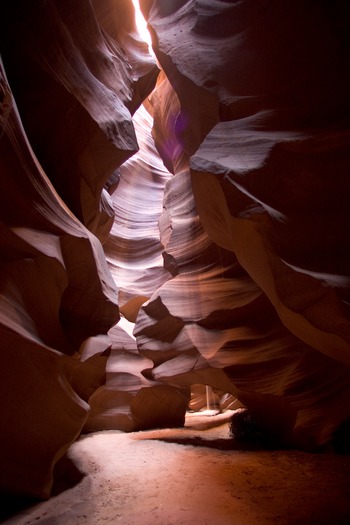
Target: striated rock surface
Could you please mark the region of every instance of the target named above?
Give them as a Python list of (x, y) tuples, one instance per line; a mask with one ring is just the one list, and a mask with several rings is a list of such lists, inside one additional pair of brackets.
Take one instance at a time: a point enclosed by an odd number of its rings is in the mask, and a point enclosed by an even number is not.
[(2, 490), (19, 492), (38, 497), (46, 497), (50, 494), (54, 465), (78, 435), (87, 417), (89, 408), (86, 402), (95, 385), (104, 381), (106, 359), (103, 355), (105, 348), (86, 362), (79, 354), (79, 349), (86, 339), (107, 330), (118, 320), (117, 289), (109, 274), (100, 243), (73, 215), (58, 196), (42, 169), (27, 139), (1, 63), (1, 137), (0, 141), (1, 177), (1, 254), (0, 258), (1, 270), (0, 317), (1, 345), (1, 432), (0, 441), (1, 459), (0, 486)]
[[(233, 394), (250, 409), (266, 432), (294, 445), (308, 448), (328, 442), (340, 423), (350, 417), (346, 399), (349, 394), (349, 246), (349, 115), (347, 62), (349, 58), (349, 44), (346, 27), (350, 12), (344, 2), (321, 5), (317, 2), (241, 2), (237, 3), (176, 1), (169, 7), (158, 1), (142, 3), (152, 34), (157, 57), (179, 100), (178, 108), (158, 96), (155, 125), (155, 137), (161, 138), (161, 127), (170, 126), (168, 136), (176, 138), (178, 146), (166, 151), (159, 140), (158, 150), (176, 177), (168, 184), (162, 221), (164, 246), (174, 275), (142, 309), (135, 332), (141, 353), (155, 360), (154, 377), (176, 384), (204, 383)], [(183, 152), (187, 155), (191, 173), (182, 161), (180, 170), (173, 169)], [(211, 265), (202, 259), (210, 244)]]
[(119, 320), (118, 290), (109, 270), (100, 241), (106, 238), (113, 221), (113, 211), (105, 183), (114, 176), (116, 168), (138, 148), (131, 114), (153, 87), (158, 70), (130, 25), (124, 27), (123, 39), (130, 42), (129, 56), (124, 54), (121, 44), (102, 29), (90, 2), (38, 2), (20, 2), (7, 6), (1, 21), (1, 123), (0, 146), (1, 281), (0, 314), (1, 346), (1, 388), (0, 491), (19, 493), (41, 498), (50, 496), (55, 465), (82, 430), (90, 424), (91, 396), (106, 381), (114, 348), (106, 333)]
[(139, 308), (169, 277), (169, 272), (164, 268), (163, 259), (163, 247), (161, 243), (158, 222), (163, 209), (164, 186), (171, 176), (165, 167), (158, 155), (151, 135), (153, 119), (147, 110), (142, 106), (136, 113), (134, 117), (135, 130), (138, 138), (139, 152), (120, 167), (116, 183), (110, 186), (109, 191), (115, 219), (107, 241), (104, 245), (104, 249), (111, 273), (119, 289), (119, 301), (123, 315), (130, 321), (135, 322)]
[(245, 407), (258, 428), (274, 443), (311, 449), (327, 444), (349, 417), (350, 372), (349, 145), (349, 8), (346, 1), (226, 2), (215, 0), (142, 0), (159, 65), (153, 60), (135, 30), (134, 9), (129, 0), (21, 1), (8, 5), (1, 22), (0, 247), (1, 280), (0, 301), (0, 395), (2, 432), (0, 438), (0, 489), (44, 498), (50, 495), (55, 465), (80, 433), (106, 429), (132, 430), (183, 424), (186, 408), (198, 410), (208, 407), (209, 392), (215, 411)]
[[(138, 149), (131, 115), (154, 86), (159, 69), (148, 53), (145, 45), (140, 43), (136, 34), (133, 19), (133, 8), (125, 11), (126, 2), (114, 4), (113, 13), (120, 26), (105, 23), (105, 11), (109, 2), (96, 2), (97, 13), (89, 1), (80, 0), (74, 4), (68, 2), (42, 1), (31, 3), (21, 1), (8, 7), (2, 30), (3, 56), (8, 77), (29, 139), (46, 173), (62, 198), (79, 219), (102, 240), (106, 239), (113, 222), (113, 214), (104, 186), (115, 170)], [(130, 51), (125, 54), (124, 45)]]
[(183, 425), (190, 394), (188, 389), (178, 389), (156, 380), (150, 373), (154, 365), (151, 360), (140, 355), (133, 331), (140, 308), (171, 276), (171, 272), (166, 263), (158, 223), (163, 210), (164, 189), (171, 176), (158, 155), (151, 135), (153, 119), (145, 107), (141, 106), (134, 115), (134, 124), (140, 150), (119, 168), (117, 180), (108, 187), (115, 217), (109, 237), (103, 247), (111, 273), (119, 289), (119, 305), (122, 316), (121, 322), (109, 332), (112, 342), (112, 351), (107, 363), (106, 384), (100, 387), (90, 399), (91, 413), (85, 429), (90, 431), (108, 428), (128, 431), (156, 427)]
[[(130, 431), (177, 426), (183, 426), (186, 411), (190, 398), (190, 390), (171, 386), (155, 380), (148, 372), (152, 369), (153, 363), (150, 359), (140, 356), (136, 343), (135, 338), (132, 334), (133, 324), (123, 318), (108, 333), (108, 339), (110, 343), (110, 350), (106, 364), (106, 378), (104, 384), (99, 385), (88, 399), (90, 409), (88, 418), (83, 428), (83, 432), (90, 432), (102, 430), (116, 429), (128, 432)], [(103, 345), (103, 339), (98, 343)]]

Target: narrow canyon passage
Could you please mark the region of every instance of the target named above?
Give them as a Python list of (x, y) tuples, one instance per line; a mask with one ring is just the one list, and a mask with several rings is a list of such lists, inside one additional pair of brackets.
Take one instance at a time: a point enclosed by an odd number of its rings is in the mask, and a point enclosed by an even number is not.
[[(0, 489), (5, 498), (48, 500), (11, 519), (63, 524), (64, 507), (73, 509), (73, 523), (94, 523), (93, 496), (77, 510), (73, 498), (97, 492), (101, 501), (97, 519), (132, 523), (131, 493), (138, 462), (153, 474), (141, 496), (150, 521), (156, 516), (164, 525), (180, 519), (184, 522), (228, 523), (236, 509), (238, 523), (329, 523), (332, 497), (340, 502), (333, 520), (349, 523), (348, 456), (335, 454), (349, 450), (350, 283), (349, 80), (348, 75), (350, 10), (345, 1), (325, 2), (223, 2), (219, 0), (140, 0), (152, 40), (152, 50), (138, 33), (132, 0), (20, 1), (8, 6), (1, 21), (0, 104), (0, 253), (1, 275), (0, 300)], [(86, 473), (78, 484), (58, 494), (57, 479), (67, 456)], [(178, 469), (182, 465), (169, 500), (166, 489), (171, 480), (165, 471), (158, 476), (153, 469)], [(198, 487), (197, 471), (204, 473), (192, 508), (189, 485)], [(214, 486), (216, 498), (211, 510), (200, 511)], [(158, 490), (163, 508), (148, 502)], [(288, 505), (280, 485), (294, 496)], [(315, 489), (318, 468), (325, 480)], [(308, 480), (300, 490), (300, 468)], [(114, 517), (107, 511), (109, 489)], [(226, 419), (234, 415), (232, 436)], [(310, 508), (305, 507), (304, 491), (310, 496)], [(97, 469), (101, 447), (107, 451)], [(220, 516), (220, 500), (229, 514)], [(193, 454), (193, 469), (186, 461)], [(223, 475), (226, 465), (232, 476)], [(181, 485), (181, 475), (190, 481)]]

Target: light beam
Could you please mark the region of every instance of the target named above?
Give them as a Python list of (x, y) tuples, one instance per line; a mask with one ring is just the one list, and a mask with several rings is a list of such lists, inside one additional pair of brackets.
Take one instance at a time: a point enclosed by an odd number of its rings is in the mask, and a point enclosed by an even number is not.
[(145, 41), (148, 45), (150, 54), (155, 57), (152, 47), (152, 40), (149, 32), (147, 27), (147, 23), (144, 17), (140, 8), (139, 1), (140, 0), (132, 0), (135, 10), (135, 16), (136, 26), (139, 34), (143, 41)]

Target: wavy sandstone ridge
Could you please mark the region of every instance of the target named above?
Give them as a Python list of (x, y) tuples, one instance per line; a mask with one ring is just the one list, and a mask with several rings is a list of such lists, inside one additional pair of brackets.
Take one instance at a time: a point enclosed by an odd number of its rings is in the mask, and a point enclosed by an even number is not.
[(151, 30), (157, 65), (135, 30), (134, 10), (130, 0), (20, 1), (8, 6), (1, 19), (0, 122), (1, 203), (0, 394), (2, 430), (0, 440), (0, 489), (44, 498), (50, 496), (55, 465), (80, 433), (104, 429), (132, 430), (183, 424), (186, 408), (200, 409), (206, 406), (206, 385), (211, 386), (217, 409), (246, 407), (262, 432), (273, 442), (310, 449), (326, 444), (349, 417), (350, 316), (349, 199), (349, 9), (347, 2), (260, 1), (141, 0)]
[[(251, 409), (267, 431), (274, 434), (282, 413), (289, 415), (281, 438), (302, 447), (311, 447), (327, 442), (340, 423), (350, 415), (345, 400), (348, 395), (349, 335), (349, 184), (347, 174), (349, 163), (348, 42), (345, 20), (349, 20), (349, 8), (341, 1), (334, 6), (300, 2), (272, 3), (175, 2), (166, 7), (164, 3), (144, 1), (143, 7), (150, 26), (157, 58), (179, 99), (179, 108), (153, 96), (164, 109), (155, 113), (156, 138), (160, 136), (161, 120), (172, 126), (169, 135), (177, 138), (178, 148), (164, 154), (167, 166), (175, 166), (181, 149), (187, 154), (194, 198), (175, 182), (176, 178), (188, 179), (190, 175), (183, 162), (165, 199), (165, 236), (165, 250), (179, 274), (159, 289), (153, 304), (162, 305), (155, 325), (152, 304), (144, 306), (135, 331), (142, 354), (150, 355), (149, 347), (164, 354), (155, 376), (177, 384), (195, 383), (194, 373), (205, 375), (207, 383), (221, 389), (229, 377), (226, 388)], [(204, 232), (217, 248), (225, 250), (226, 260), (235, 263), (245, 277), (234, 284), (209, 284), (205, 264), (201, 264), (196, 287), (196, 251)], [(171, 342), (174, 351), (167, 357), (169, 339), (157, 333), (166, 319), (177, 327)], [(244, 315), (233, 290), (249, 290), (253, 285), (259, 298), (248, 298)], [(220, 256), (216, 261), (218, 275), (228, 274)], [(189, 210), (188, 197), (195, 212), (184, 230), (185, 217)], [(143, 339), (150, 331), (148, 323), (153, 325), (152, 338), (157, 336), (157, 344)], [(204, 231), (193, 235), (195, 219)], [(204, 318), (202, 312), (210, 298), (211, 305)], [(217, 381), (218, 369), (226, 375)], [(162, 144), (157, 149), (164, 156)], [(207, 372), (208, 365), (216, 370)]]
[(73, 215), (58, 196), (42, 169), (28, 141), (1, 63), (1, 89), (3, 93), (1, 119), (1, 278), (0, 319), (1, 341), (1, 410), (2, 414), (0, 486), (4, 489), (27, 493), (37, 496), (47, 496), (50, 492), (54, 464), (79, 434), (88, 414), (87, 400), (94, 387), (105, 379), (105, 347), (87, 361), (82, 357), (85, 341), (109, 329), (119, 318), (116, 287), (109, 274), (100, 243)]
[(132, 10), (125, 17), (120, 39), (129, 42), (129, 54), (125, 54), (121, 43), (102, 29), (90, 2), (39, 2), (34, 3), (20, 2), (8, 7), (1, 21), (1, 169), (1, 274), (2, 278), (0, 314), (1, 338), (1, 410), (2, 414), (0, 486), (3, 490), (47, 498), (51, 490), (54, 466), (91, 418), (89, 399), (99, 386), (105, 384), (107, 358), (113, 354), (113, 344), (106, 334), (119, 319), (118, 290), (108, 268), (99, 238), (105, 239), (113, 222), (113, 210), (105, 185), (120, 164), (137, 150), (138, 146), (130, 111), (135, 111), (154, 85), (158, 69), (135, 33)]

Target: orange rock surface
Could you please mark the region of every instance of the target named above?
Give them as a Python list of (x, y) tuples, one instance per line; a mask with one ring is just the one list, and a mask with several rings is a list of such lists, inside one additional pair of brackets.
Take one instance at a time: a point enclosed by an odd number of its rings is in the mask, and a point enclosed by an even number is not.
[(346, 1), (226, 2), (215, 0), (140, 1), (152, 36), (157, 63), (136, 31), (132, 0), (21, 1), (8, 5), (1, 19), (0, 116), (0, 253), (1, 275), (0, 306), (0, 394), (1, 416), (0, 451), (0, 490), (43, 498), (50, 496), (56, 463), (81, 433), (113, 428), (125, 431), (183, 424), (186, 410), (206, 407), (208, 385), (217, 410), (246, 406), (263, 433), (279, 444), (312, 450), (328, 443), (350, 416), (350, 324), (349, 75), (349, 8)]

